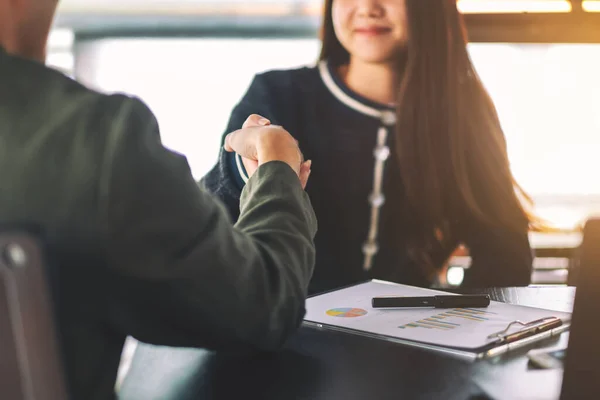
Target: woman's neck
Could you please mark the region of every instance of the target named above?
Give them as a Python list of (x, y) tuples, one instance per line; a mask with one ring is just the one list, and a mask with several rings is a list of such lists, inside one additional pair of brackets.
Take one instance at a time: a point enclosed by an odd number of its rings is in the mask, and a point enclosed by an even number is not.
[(348, 65), (340, 67), (338, 72), (340, 76), (349, 89), (372, 101), (383, 104), (393, 105), (396, 101), (400, 77), (399, 68), (390, 64), (374, 64), (364, 63), (360, 61), (352, 60)]

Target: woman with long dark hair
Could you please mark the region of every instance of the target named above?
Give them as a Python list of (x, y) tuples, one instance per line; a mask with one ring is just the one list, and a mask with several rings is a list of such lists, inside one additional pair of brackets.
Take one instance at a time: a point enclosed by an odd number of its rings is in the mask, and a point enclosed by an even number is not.
[[(256, 76), (246, 94), (233, 111), (227, 131), (238, 129), (249, 114), (260, 114), (274, 124), (281, 125), (298, 140), (306, 158), (312, 160), (312, 173), (306, 189), (313, 203), (319, 222), (316, 268), (309, 291), (313, 293), (374, 278), (427, 287), (434, 283), (439, 270), (460, 243), (468, 248), (472, 263), (465, 276), (464, 285), (476, 287), (522, 285), (530, 284), (532, 261), (528, 232), (534, 221), (524, 206), (529, 199), (516, 183), (510, 171), (506, 142), (495, 107), (470, 60), (463, 21), (454, 0), (327, 0), (325, 4), (320, 61), (316, 67), (266, 72)], [(244, 184), (255, 168), (252, 161), (222, 151), (217, 166), (203, 179), (204, 185), (224, 201), (235, 220), (239, 213), (239, 197)]]

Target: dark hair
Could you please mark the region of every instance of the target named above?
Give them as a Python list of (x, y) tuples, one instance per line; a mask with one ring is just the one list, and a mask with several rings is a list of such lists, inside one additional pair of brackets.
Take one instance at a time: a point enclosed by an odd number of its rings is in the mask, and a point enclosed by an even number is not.
[[(476, 221), (491, 229), (500, 227), (522, 233), (541, 224), (531, 213), (531, 200), (515, 181), (510, 170), (506, 142), (494, 104), (479, 78), (468, 54), (466, 30), (455, 0), (437, 0), (434, 5), (430, 1), (406, 0), (407, 41), (404, 65), (399, 65), (402, 76), (397, 98), (397, 115), (396, 152), (403, 184), (407, 195), (407, 212), (413, 225), (408, 233), (411, 253), (423, 264), (433, 268), (429, 252), (437, 244), (441, 244), (466, 225)], [(332, 18), (332, 0), (326, 0), (322, 30), (322, 47), (320, 58), (338, 67), (349, 62), (349, 54), (335, 35)], [(428, 268), (428, 273), (434, 273), (434, 269)]]

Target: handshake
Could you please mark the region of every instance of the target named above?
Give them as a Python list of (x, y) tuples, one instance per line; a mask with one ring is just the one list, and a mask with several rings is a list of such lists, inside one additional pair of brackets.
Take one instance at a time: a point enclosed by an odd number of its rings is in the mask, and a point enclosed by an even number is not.
[(260, 165), (273, 161), (285, 162), (295, 171), (304, 189), (311, 171), (311, 161), (304, 161), (303, 156), (299, 148), (298, 143), (287, 131), (280, 126), (272, 125), (269, 120), (264, 118), (259, 115), (253, 114), (243, 124), (242, 128), (227, 135), (225, 140), (224, 149), (229, 152), (235, 152), (242, 157), (248, 176), (252, 175)]

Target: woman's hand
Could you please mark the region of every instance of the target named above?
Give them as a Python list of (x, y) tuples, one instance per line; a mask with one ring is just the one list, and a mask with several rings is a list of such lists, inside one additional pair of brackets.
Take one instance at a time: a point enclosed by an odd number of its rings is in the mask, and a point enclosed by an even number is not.
[(254, 113), (246, 120), (241, 129), (230, 134), (225, 138), (225, 151), (234, 151), (240, 155), (249, 178), (255, 172), (259, 165), (269, 161), (279, 160), (288, 163), (298, 175), (303, 188), (305, 188), (311, 171), (311, 160), (304, 162), (296, 140), (286, 131), (282, 127), (271, 125), (270, 121)]

